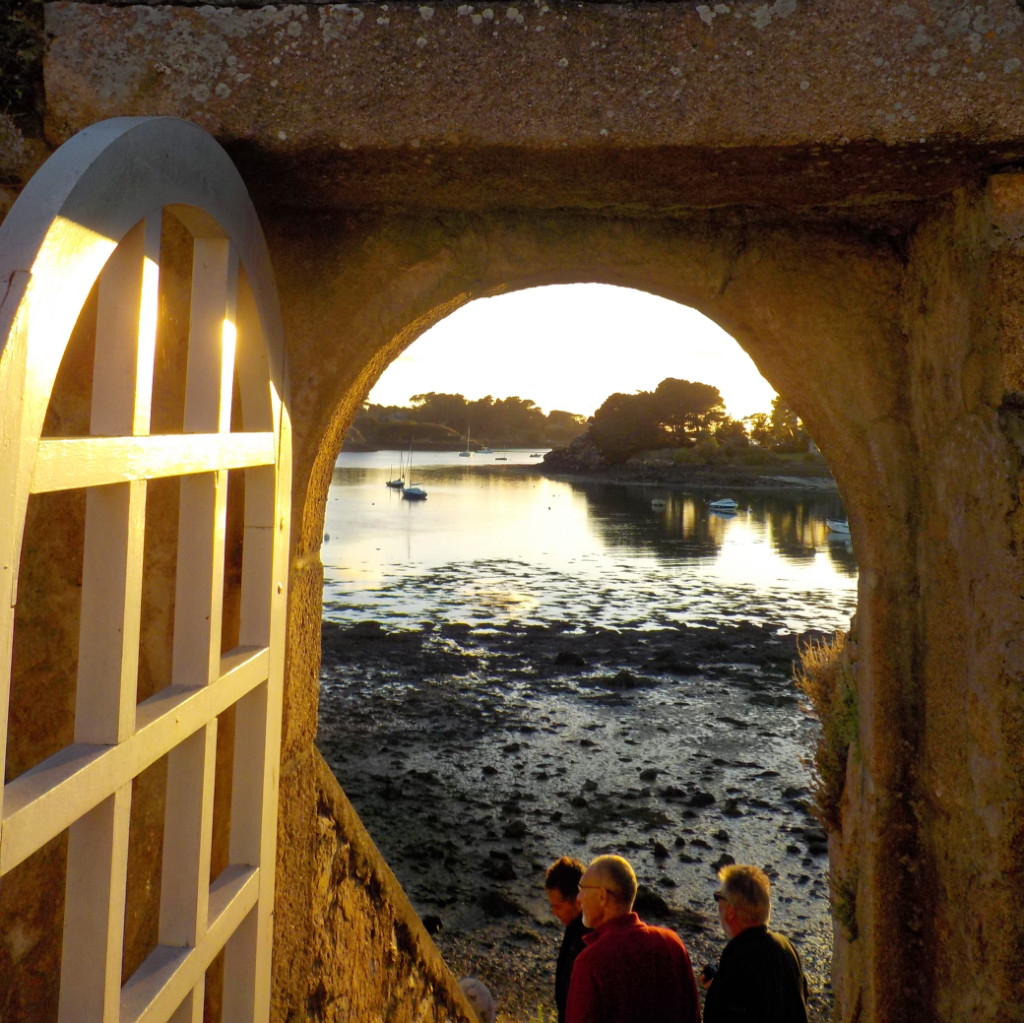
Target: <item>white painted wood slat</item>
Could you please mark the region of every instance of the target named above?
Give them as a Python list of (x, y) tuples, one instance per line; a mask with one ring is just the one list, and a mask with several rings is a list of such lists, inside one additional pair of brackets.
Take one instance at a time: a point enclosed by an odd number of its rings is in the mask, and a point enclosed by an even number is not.
[(131, 738), (115, 746), (76, 744), (65, 748), (6, 786), (3, 825), (3, 842), (0, 846), (0, 873), (6, 873), (34, 851), (60, 833), (78, 817), (92, 810), (107, 794), (125, 784), (267, 679), (270, 652), (265, 649), (256, 651), (239, 651), (225, 659), (226, 672), (215, 685), (199, 687), (167, 687), (137, 707), (137, 730)]
[(239, 432), (228, 434), (160, 435), (138, 437), (47, 439), (40, 441), (31, 484), (32, 494), (108, 485), (138, 480), (190, 475), (222, 469), (236, 469), (274, 464), (275, 439), (272, 433)]
[(193, 979), (201, 975), (255, 906), (259, 891), (259, 871), (252, 868), (231, 867), (221, 873), (209, 887), (209, 925), (199, 944), (192, 949), (159, 945), (122, 988), (120, 1023), (156, 1023), (167, 1020), (193, 986)]
[(64, 935), (60, 982), (59, 1023), (79, 1023), (84, 1020), (117, 1023), (120, 1005), (121, 969), (131, 796), (131, 786), (125, 784), (94, 809), (77, 820), (69, 829), (68, 872), (64, 914)]

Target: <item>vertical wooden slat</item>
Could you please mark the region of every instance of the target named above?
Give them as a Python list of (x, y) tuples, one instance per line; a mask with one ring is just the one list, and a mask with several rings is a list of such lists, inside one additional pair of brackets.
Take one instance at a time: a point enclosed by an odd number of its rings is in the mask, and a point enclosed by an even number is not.
[(201, 238), (196, 240), (194, 248), (190, 319), (190, 332), (184, 420), (184, 432), (225, 432), (230, 428), (231, 398), (234, 364), (238, 270), (237, 257), (230, 243), (223, 238)]
[(158, 213), (143, 220), (125, 236), (105, 266), (99, 282), (96, 337), (90, 430), (93, 436), (143, 436), (149, 434), (155, 352), (158, 299), (161, 219)]
[(13, 274), (6, 293), (0, 301), (0, 324), (10, 323), (10, 330), (0, 356), (0, 381), (4, 388), (3, 400), (0, 404), (0, 843), (2, 843), (3, 790), (5, 774), (17, 583), (31, 472), (31, 452), (35, 449), (36, 437), (25, 438), (23, 427), (23, 407), (30, 398), (25, 389), (27, 354), (28, 312), (22, 300), (30, 288), (31, 274), (20, 271)]
[(122, 952), (131, 796), (131, 786), (126, 784), (71, 826), (69, 835), (67, 887), (64, 915), (64, 942), (61, 967), (58, 1023), (116, 1023), (119, 1015)]
[[(138, 662), (146, 489), (142, 481), (88, 490), (87, 499), (75, 736), (78, 742), (113, 743), (122, 741), (134, 728)], [(161, 218), (153, 216), (137, 225), (121, 242), (104, 268), (99, 284), (90, 433), (97, 436), (148, 435), (152, 388)]]
[[(88, 490), (87, 494), (74, 739), (82, 743), (115, 744), (127, 739), (134, 729), (138, 665), (146, 489), (143, 481)], [(119, 1001), (130, 814), (131, 786), (124, 786), (70, 828), (59, 1011), (62, 1023), (106, 1022), (116, 1020)], [(159, 216), (140, 222), (114, 251), (99, 278), (90, 433), (101, 436), (148, 433), (152, 389), (160, 234)]]
[(203, 1023), (203, 1007), (205, 984), (202, 980), (189, 994), (169, 1019), (168, 1023)]
[(264, 1000), (260, 992), (266, 979), (260, 975), (261, 959), (259, 952), (261, 942), (260, 925), (261, 915), (258, 903), (233, 934), (225, 947), (225, 965), (222, 1004), (222, 1023), (251, 1023), (266, 1019), (266, 1014), (262, 1007)]
[(208, 916), (210, 859), (216, 740), (216, 719), (187, 739), (168, 754), (168, 760), (159, 935), (160, 944), (182, 947), (193, 947), (206, 929)]
[[(228, 476), (226, 469), (182, 478), (180, 492), (172, 678), (178, 684), (201, 686), (212, 683), (219, 674)], [(159, 942), (167, 945), (194, 946), (206, 933), (208, 914), (217, 723), (215, 719), (168, 755)], [(227, 240), (200, 238), (194, 248), (189, 345), (184, 416), (184, 432), (227, 432), (230, 428), (231, 402), (235, 355), (235, 311), (238, 268), (235, 254)], [(192, 994), (173, 1016), (175, 1023), (202, 1023), (203, 978), (197, 977)]]
[(223, 582), (223, 563), (227, 493), (227, 470), (184, 477), (180, 483), (177, 568), (172, 663), (172, 677), (175, 684), (190, 686), (206, 685), (217, 676), (219, 669)]
[[(247, 470), (239, 643), (271, 647), (268, 681), (236, 705), (230, 846), (230, 862), (260, 866), (258, 903), (226, 946), (223, 992), (223, 1023), (247, 1023), (269, 1019), (280, 721), (280, 695), (283, 658), (275, 657), (274, 642), (284, 643), (283, 625), (287, 548), (287, 495), (289, 491), (286, 462), (284, 478), (268, 469)], [(237, 361), (244, 430), (274, 429), (276, 411), (260, 323), (246, 276), (239, 281)]]

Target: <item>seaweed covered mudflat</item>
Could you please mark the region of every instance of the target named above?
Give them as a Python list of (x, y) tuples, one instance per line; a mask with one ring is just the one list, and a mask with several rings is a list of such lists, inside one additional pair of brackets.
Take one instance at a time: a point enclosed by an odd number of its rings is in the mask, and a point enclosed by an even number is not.
[(818, 727), (803, 711), (791, 677), (799, 639), (782, 626), (744, 622), (648, 629), (609, 629), (562, 622), (484, 627), (454, 623), (389, 629), (371, 620), (350, 626), (324, 621), (319, 747), (455, 972), (480, 975), (499, 999), (500, 1020), (536, 1020), (539, 1007), (550, 1007), (553, 963), (561, 934), (542, 893), (544, 868), (560, 854), (586, 859), (603, 852), (621, 853), (633, 863), (641, 884), (640, 914), (679, 930), (696, 965), (716, 960), (723, 943), (712, 898), (718, 865), (732, 860), (761, 864), (774, 879), (773, 925), (793, 938), (812, 984), (814, 1020), (828, 1019), (832, 930), (827, 905), (827, 839), (811, 812), (810, 776), (806, 764)]

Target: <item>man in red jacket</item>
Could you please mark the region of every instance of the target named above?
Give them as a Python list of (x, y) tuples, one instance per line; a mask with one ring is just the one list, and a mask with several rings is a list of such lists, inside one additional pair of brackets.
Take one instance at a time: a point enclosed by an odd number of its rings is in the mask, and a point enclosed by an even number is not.
[(629, 863), (619, 856), (600, 856), (591, 862), (579, 883), (579, 896), (584, 924), (593, 930), (583, 938), (585, 947), (574, 963), (569, 991), (566, 1023), (700, 1023), (700, 1014), (696, 984), (688, 952), (678, 935), (670, 929), (645, 925), (631, 909), (638, 889), (635, 874)]

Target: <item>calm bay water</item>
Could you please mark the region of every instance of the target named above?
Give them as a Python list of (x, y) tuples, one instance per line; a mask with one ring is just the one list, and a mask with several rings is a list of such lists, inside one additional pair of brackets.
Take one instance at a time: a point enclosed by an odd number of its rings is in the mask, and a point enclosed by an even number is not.
[[(399, 452), (344, 453), (338, 459), (328, 499), (322, 557), (325, 569), (324, 616), (346, 622), (374, 619), (395, 626), (434, 622), (554, 624), (581, 622), (615, 628), (660, 628), (678, 623), (714, 625), (723, 620), (777, 623), (791, 631), (846, 629), (856, 604), (856, 565), (851, 547), (829, 533), (824, 519), (846, 517), (835, 491), (766, 494), (758, 491), (687, 492), (654, 486), (631, 486), (551, 480), (524, 470), (540, 463), (531, 450), (514, 450), (463, 458), (454, 452), (416, 454), (410, 478), (429, 492), (426, 502), (407, 501), (384, 484), (399, 472)], [(707, 508), (709, 499), (727, 496), (739, 502), (736, 515), (722, 516)]]

